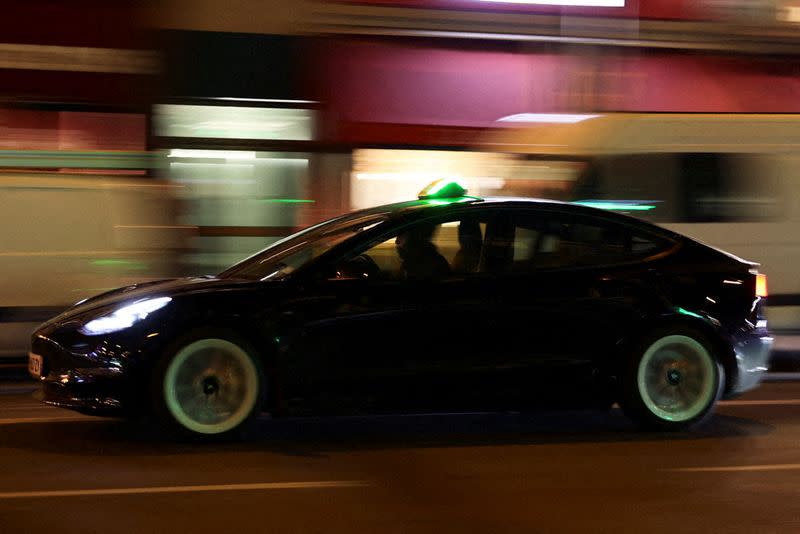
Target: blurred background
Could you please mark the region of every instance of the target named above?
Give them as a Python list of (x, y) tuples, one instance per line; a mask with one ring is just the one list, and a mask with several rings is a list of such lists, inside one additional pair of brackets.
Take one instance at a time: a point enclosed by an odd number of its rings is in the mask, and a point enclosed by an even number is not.
[(0, 32), (0, 365), (25, 354), (31, 328), (77, 300), (118, 286), (163, 277), (212, 274), (301, 227), (355, 209), (410, 198), (434, 178), (458, 178), (475, 194), (529, 196), (583, 201), (652, 220), (760, 263), (770, 279), (770, 325), (786, 335), (800, 329), (800, 180), (800, 0), (338, 0), (162, 0), (147, 2), (128, 0), (4, 0)]

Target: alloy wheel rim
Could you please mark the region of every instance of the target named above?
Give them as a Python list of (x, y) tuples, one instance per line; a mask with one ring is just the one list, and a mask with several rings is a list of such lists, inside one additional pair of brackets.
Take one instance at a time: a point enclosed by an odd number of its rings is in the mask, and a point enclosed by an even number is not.
[(637, 379), (638, 390), (647, 409), (656, 416), (664, 420), (676, 422), (688, 421), (700, 414), (714, 398), (716, 383), (716, 367), (712, 356), (702, 344), (691, 337), (680, 335), (670, 335), (657, 340), (646, 350), (639, 364)]
[(249, 416), (256, 404), (258, 387), (257, 369), (250, 356), (238, 345), (222, 339), (203, 339), (191, 343), (178, 351), (167, 368), (163, 385), (167, 409), (180, 425), (191, 431), (204, 434), (219, 434), (234, 429)]

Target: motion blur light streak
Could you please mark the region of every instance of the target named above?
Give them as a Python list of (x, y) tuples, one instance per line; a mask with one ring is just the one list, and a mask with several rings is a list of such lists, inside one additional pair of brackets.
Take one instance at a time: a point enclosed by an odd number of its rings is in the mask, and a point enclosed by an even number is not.
[(605, 201), (575, 201), (574, 204), (590, 207), (609, 210), (622, 211), (647, 211), (655, 209), (656, 206), (648, 204), (641, 204), (629, 201), (627, 202)]
[(224, 101), (251, 102), (285, 104), (318, 104), (318, 101), (310, 100), (277, 99), (261, 98), (226, 97), (212, 97), (211, 100)]
[(800, 464), (767, 464), (765, 465), (752, 465), (730, 466), (686, 467), (688, 468), (676, 468), (666, 469), (665, 471), (694, 473), (695, 472), (742, 472), (765, 471), (794, 470), (800, 469)]
[(480, 0), (484, 2), (521, 4), (542, 5), (580, 7), (625, 7), (625, 0)]
[(369, 486), (370, 482), (357, 480), (351, 481), (328, 480), (323, 481), (270, 482), (264, 483), (236, 484), (226, 484), (183, 486), (140, 487), (128, 488), (86, 489), (18, 492), (8, 492), (0, 493), (0, 499), (32, 498), (82, 496), (135, 495), (165, 493), (186, 493), (232, 491), (245, 491), (279, 489), (312, 489), (362, 487)]
[(157, 54), (151, 51), (114, 48), (86, 47), (20, 43), (0, 43), (0, 68), (9, 69), (41, 70), (138, 74), (153, 74), (158, 71), (159, 63)]
[(252, 160), (256, 159), (256, 154), (252, 151), (231, 151), (209, 150), (179, 149), (172, 149), (169, 154), (170, 158), (218, 159), (235, 160)]
[(197, 138), (283, 140), (309, 141), (313, 135), (314, 112), (308, 109), (285, 107), (232, 106), (228, 105), (214, 106), (207, 105), (161, 104), (154, 107), (154, 122), (160, 136)]
[(312, 199), (303, 199), (281, 198), (266, 198), (262, 199), (258, 199), (259, 202), (266, 203), (279, 203), (292, 204), (311, 203), (315, 203), (316, 201)]
[(781, 18), (787, 22), (791, 22), (796, 23), (800, 22), (800, 6), (786, 6), (783, 10), (783, 15)]
[(95, 260), (91, 262), (94, 265), (106, 266), (109, 265), (124, 265), (139, 264), (139, 262), (134, 262), (129, 260), (119, 259), (102, 259), (98, 260)]
[[(372, 180), (379, 181), (383, 180), (392, 181), (398, 181), (402, 182), (412, 180), (429, 180), (437, 178), (437, 173), (429, 172), (404, 172), (388, 173), (366, 172), (359, 172), (354, 175), (357, 180)], [(450, 180), (461, 179), (461, 176), (447, 176), (442, 179)]]
[(134, 174), (138, 171), (145, 169), (158, 168), (161, 162), (157, 153), (138, 151), (97, 151), (75, 150), (0, 150), (0, 167), (7, 168), (54, 168), (73, 169), (77, 172), (88, 169), (117, 170), (129, 171)]
[(528, 123), (572, 124), (581, 122), (590, 119), (600, 117), (600, 115), (594, 114), (571, 114), (549, 113), (521, 113), (503, 117), (497, 120), (497, 122)]

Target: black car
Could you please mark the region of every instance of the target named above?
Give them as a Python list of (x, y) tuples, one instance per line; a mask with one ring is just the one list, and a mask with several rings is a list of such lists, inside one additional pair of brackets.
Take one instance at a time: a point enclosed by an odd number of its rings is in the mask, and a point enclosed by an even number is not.
[(764, 315), (766, 281), (753, 264), (665, 229), (613, 211), (552, 201), (469, 197), (456, 183), (439, 183), (423, 190), (418, 200), (355, 212), (300, 231), (215, 276), (160, 281), (121, 288), (81, 302), (41, 326), (33, 335), (29, 371), (41, 381), (43, 402), (97, 415), (154, 415), (173, 429), (199, 435), (238, 435), (262, 411), (281, 415), (429, 411), (520, 410), (557, 406), (609, 408), (616, 401), (635, 422), (654, 429), (684, 429), (707, 418), (719, 398), (733, 396), (755, 387), (765, 369), (771, 343)]

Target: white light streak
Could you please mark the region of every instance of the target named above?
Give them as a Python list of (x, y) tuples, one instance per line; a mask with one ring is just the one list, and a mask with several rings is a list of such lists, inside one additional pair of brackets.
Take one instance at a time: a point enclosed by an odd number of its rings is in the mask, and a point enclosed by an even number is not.
[(625, 0), (479, 0), (485, 2), (500, 3), (523, 4), (553, 6), (588, 7), (625, 7)]
[(549, 113), (521, 113), (500, 118), (496, 122), (525, 123), (539, 123), (562, 124), (570, 124), (577, 123), (594, 118), (600, 117), (602, 115), (592, 114), (571, 114)]
[(170, 151), (168, 158), (192, 158), (238, 160), (256, 160), (256, 153), (251, 151), (229, 151), (207, 150), (181, 149), (174, 149)]
[(711, 472), (748, 472), (775, 471), (796, 470), (800, 469), (800, 464), (773, 464), (751, 465), (727, 466), (688, 467), (682, 468), (665, 469), (664, 471), (692, 473)]
[(57, 490), (14, 492), (0, 492), (0, 499), (64, 497), (127, 495), (139, 495), (173, 493), (187, 493), (233, 491), (245, 491), (295, 489), (316, 489), (366, 487), (372, 485), (365, 481), (335, 481), (270, 482), (264, 483), (203, 485), (185, 486), (141, 487), (94, 489)]
[(280, 99), (251, 98), (243, 97), (215, 97), (211, 100), (223, 101), (246, 102), (271, 103), (280, 104), (318, 104), (318, 101), (310, 100)]

